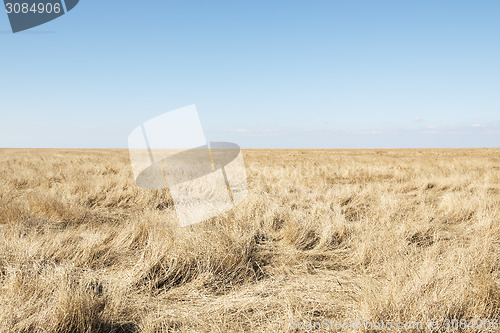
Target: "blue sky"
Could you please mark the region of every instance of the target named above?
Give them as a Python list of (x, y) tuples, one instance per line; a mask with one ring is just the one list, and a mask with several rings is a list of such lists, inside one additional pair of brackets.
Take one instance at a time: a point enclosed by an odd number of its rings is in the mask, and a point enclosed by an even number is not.
[(75, 9), (58, 19), (26, 32), (11, 34), (6, 12), (0, 11), (0, 147), (126, 147), (128, 135), (136, 126), (157, 115), (187, 105), (196, 104), (208, 139), (235, 142), (244, 147), (270, 148), (499, 147), (500, 137), (500, 1), (243, 1), (150, 1), (146, 2), (81, 0)]

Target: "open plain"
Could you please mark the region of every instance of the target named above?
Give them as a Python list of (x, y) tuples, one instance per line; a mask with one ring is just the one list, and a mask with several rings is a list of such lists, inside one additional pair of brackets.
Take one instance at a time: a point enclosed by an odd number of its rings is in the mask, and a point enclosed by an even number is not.
[[(340, 323), (359, 319), (369, 322), (418, 322), (479, 319), (498, 320), (500, 316), (500, 149), (300, 150), (244, 150), (249, 192), (247, 199), (233, 211), (199, 224), (177, 229), (175, 209), (168, 190), (145, 190), (137, 187), (132, 176), (127, 150), (57, 150), (1, 149), (0, 154), (0, 332), (218, 332), (241, 331), (264, 332), (299, 331), (309, 323), (327, 320)], [(370, 327), (360, 326), (342, 331), (371, 331)], [(461, 331), (478, 331), (477, 327), (471, 326)], [(431, 331), (425, 327), (406, 331)]]

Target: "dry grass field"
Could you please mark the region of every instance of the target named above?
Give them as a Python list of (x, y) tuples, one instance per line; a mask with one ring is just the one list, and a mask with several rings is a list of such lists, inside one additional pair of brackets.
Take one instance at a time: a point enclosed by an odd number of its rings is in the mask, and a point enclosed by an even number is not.
[[(337, 322), (360, 319), (373, 322), (411, 322), (452, 319), (500, 319), (500, 149), (441, 150), (244, 150), (250, 194), (245, 202), (227, 214), (187, 228), (175, 228), (176, 214), (168, 190), (142, 190), (133, 181), (127, 150), (4, 150), (0, 151), (0, 332), (228, 332), (232, 331), (281, 332), (293, 329), (290, 323), (329, 320)], [(353, 331), (370, 331), (369, 327), (359, 327)], [(478, 331), (470, 326), (464, 331)]]

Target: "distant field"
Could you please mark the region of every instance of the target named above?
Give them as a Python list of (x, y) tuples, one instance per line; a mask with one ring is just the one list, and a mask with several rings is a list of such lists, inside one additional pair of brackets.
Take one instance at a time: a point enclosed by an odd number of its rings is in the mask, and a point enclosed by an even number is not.
[[(248, 177), (249, 195), (245, 202), (227, 214), (187, 228), (175, 228), (176, 214), (168, 190), (142, 190), (133, 181), (127, 150), (17, 150), (1, 149), (0, 154), (0, 332), (226, 332), (231, 331), (274, 332), (289, 331), (295, 324), (326, 319), (339, 323), (359, 319), (369, 322), (423, 322), (450, 319), (481, 319), (498, 320), (500, 316), (500, 149), (438, 150), (246, 150), (244, 154)], [(370, 331), (369, 327), (359, 327), (353, 331)], [(471, 326), (463, 331), (478, 331)]]

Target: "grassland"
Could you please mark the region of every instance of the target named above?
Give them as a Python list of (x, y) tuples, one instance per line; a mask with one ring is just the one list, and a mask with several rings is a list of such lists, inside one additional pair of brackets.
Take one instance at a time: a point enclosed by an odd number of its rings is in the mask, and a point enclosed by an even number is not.
[(187, 228), (176, 228), (173, 202), (167, 190), (142, 190), (133, 183), (127, 150), (0, 150), (0, 332), (168, 332), (289, 331), (291, 321), (317, 321), (325, 318), (339, 322), (350, 320), (409, 322), (451, 319), (498, 319), (500, 315), (500, 149), (443, 150), (244, 150), (250, 194), (245, 202), (227, 214)]

